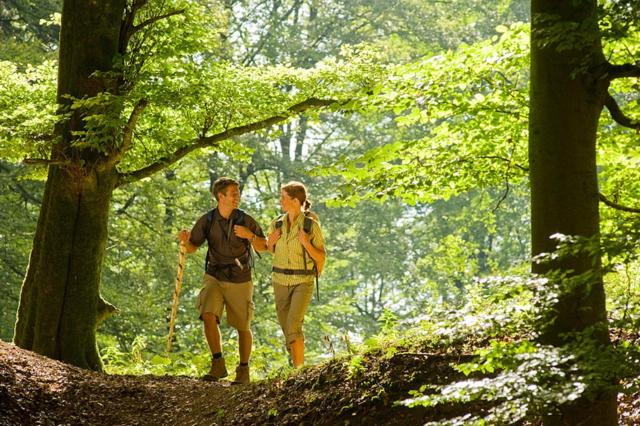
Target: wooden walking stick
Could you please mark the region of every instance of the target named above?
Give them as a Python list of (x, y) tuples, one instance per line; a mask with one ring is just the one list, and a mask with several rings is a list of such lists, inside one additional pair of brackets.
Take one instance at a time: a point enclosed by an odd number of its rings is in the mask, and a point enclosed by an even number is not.
[(184, 243), (180, 241), (179, 248), (179, 257), (175, 287), (173, 294), (173, 302), (169, 325), (169, 333), (167, 337), (166, 351), (171, 352), (173, 333), (175, 320), (176, 318), (180, 292), (181, 288), (186, 256), (186, 248)]

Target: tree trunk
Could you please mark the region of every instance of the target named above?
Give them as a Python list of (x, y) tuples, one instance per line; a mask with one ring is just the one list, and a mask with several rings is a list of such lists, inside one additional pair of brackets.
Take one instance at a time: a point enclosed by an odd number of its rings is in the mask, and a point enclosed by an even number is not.
[[(604, 104), (608, 82), (598, 78), (598, 73), (606, 62), (602, 52), (597, 21), (595, 0), (578, 1), (532, 0), (531, 77), (529, 155), (530, 167), (532, 232), (532, 255), (554, 251), (556, 242), (549, 238), (555, 233), (597, 238), (599, 234), (598, 191), (596, 161), (596, 139), (598, 120)], [(606, 322), (606, 308), (599, 254), (584, 253), (568, 258), (563, 258), (552, 264), (533, 264), (533, 271), (542, 274), (554, 268), (574, 276), (592, 271), (592, 275), (573, 291), (561, 295), (555, 307), (557, 315), (551, 326), (543, 330), (541, 342), (561, 346), (563, 333), (582, 331), (594, 325), (602, 325), (594, 335), (603, 345), (609, 344)], [(545, 419), (546, 424), (584, 424), (615, 425), (617, 421), (615, 394), (601, 394), (593, 401), (580, 400), (570, 407), (564, 407), (561, 415)], [(560, 44), (550, 39), (554, 36), (562, 35)]]
[(108, 175), (75, 176), (65, 169), (52, 167), (49, 172), (32, 252), (26, 277), (23, 285), (14, 340), (18, 346), (81, 367), (100, 370), (101, 366), (95, 343), (96, 328), (102, 305), (99, 293), (101, 267), (105, 252), (109, 206), (115, 180)]
[[(107, 237), (107, 222), (111, 197), (118, 180), (114, 165), (107, 165), (105, 151), (73, 147), (73, 133), (84, 129), (83, 116), (94, 113), (108, 113), (116, 117), (120, 112), (108, 106), (90, 110), (75, 110), (69, 120), (60, 123), (55, 127), (59, 141), (53, 149), (51, 159), (57, 163), (50, 166), (30, 260), (21, 295), (14, 340), (18, 346), (82, 367), (98, 370), (102, 368), (95, 341), (96, 326), (107, 308), (99, 295), (100, 277)], [(77, 98), (92, 97), (102, 92), (117, 94), (114, 76), (94, 75), (95, 71), (112, 71), (117, 53), (120, 30), (125, 4), (124, 0), (99, 1), (64, 0), (61, 30), (58, 87), (58, 103), (63, 106), (71, 104), (67, 94)], [(106, 144), (107, 151), (117, 146), (117, 135), (113, 134), (110, 143)]]

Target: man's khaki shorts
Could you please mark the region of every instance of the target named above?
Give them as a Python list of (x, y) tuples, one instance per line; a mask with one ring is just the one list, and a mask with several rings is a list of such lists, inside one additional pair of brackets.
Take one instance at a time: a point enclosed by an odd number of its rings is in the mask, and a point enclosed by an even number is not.
[(312, 281), (310, 282), (289, 286), (281, 285), (274, 282), (273, 285), (277, 316), (284, 335), (287, 348), (293, 341), (300, 340), (304, 341), (303, 326), (304, 318), (312, 297), (314, 288)]
[(254, 304), (252, 300), (253, 290), (253, 284), (251, 280), (243, 283), (234, 283), (221, 281), (210, 275), (205, 274), (203, 280), (203, 287), (200, 292), (196, 302), (196, 308), (199, 312), (201, 321), (203, 313), (213, 313), (217, 318), (219, 323), (225, 307), (227, 311), (227, 324), (241, 331), (249, 330), (254, 310)]

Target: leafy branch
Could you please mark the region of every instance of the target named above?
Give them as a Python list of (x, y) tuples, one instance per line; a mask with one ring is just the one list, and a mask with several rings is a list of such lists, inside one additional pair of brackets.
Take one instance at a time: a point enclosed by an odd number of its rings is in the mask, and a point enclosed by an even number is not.
[(110, 155), (108, 162), (112, 165), (117, 164), (123, 156), (131, 147), (133, 138), (133, 132), (138, 121), (144, 110), (148, 105), (148, 101), (145, 99), (140, 99), (136, 104), (133, 109), (126, 124), (123, 129), (123, 138), (122, 145)]
[(634, 213), (640, 213), (640, 208), (635, 208), (624, 206), (610, 200), (600, 193), (599, 196), (600, 201), (604, 203), (604, 204), (617, 210)]
[(605, 105), (609, 111), (611, 116), (613, 120), (622, 126), (636, 130), (640, 130), (640, 122), (634, 120), (627, 116), (623, 113), (615, 99), (610, 95), (608, 95), (605, 101)]
[(129, 42), (132, 36), (146, 27), (169, 17), (184, 13), (185, 9), (174, 10), (163, 14), (154, 16), (136, 25), (134, 23), (137, 14), (144, 6), (148, 4), (149, 0), (134, 0), (131, 5), (131, 6), (126, 12), (121, 27), (119, 45), (119, 51), (122, 55), (126, 52)]
[(201, 137), (192, 140), (172, 153), (145, 167), (136, 171), (125, 173), (119, 175), (118, 186), (134, 182), (152, 175), (157, 172), (178, 161), (190, 153), (201, 148), (217, 146), (219, 142), (226, 140), (233, 137), (269, 127), (274, 124), (287, 120), (292, 116), (306, 111), (307, 109), (324, 107), (335, 104), (337, 101), (329, 99), (323, 99), (311, 98), (291, 106), (283, 113), (259, 121), (229, 129), (211, 136)]

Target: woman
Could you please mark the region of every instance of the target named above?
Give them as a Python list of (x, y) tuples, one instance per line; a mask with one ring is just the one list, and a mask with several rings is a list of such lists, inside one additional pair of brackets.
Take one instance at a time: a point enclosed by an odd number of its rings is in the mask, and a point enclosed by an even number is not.
[(278, 319), (285, 337), (285, 342), (295, 368), (302, 366), (304, 359), (304, 346), (303, 319), (313, 294), (314, 281), (323, 268), (326, 257), (322, 232), (316, 215), (310, 212), (311, 203), (308, 198), (306, 188), (301, 182), (290, 182), (281, 187), (280, 203), (284, 214), (271, 223), (266, 246), (273, 255), (272, 283), (274, 291)]

